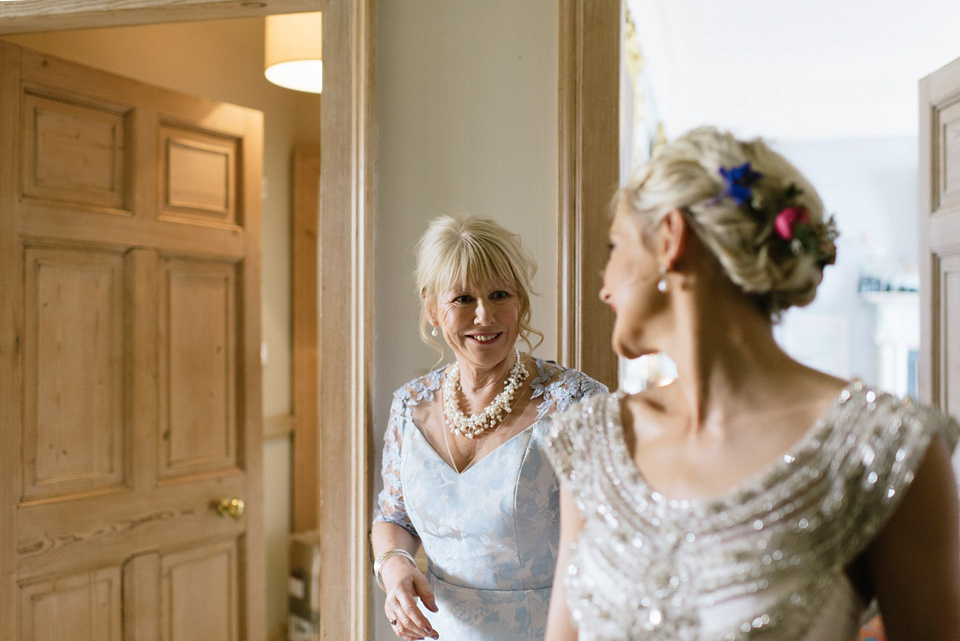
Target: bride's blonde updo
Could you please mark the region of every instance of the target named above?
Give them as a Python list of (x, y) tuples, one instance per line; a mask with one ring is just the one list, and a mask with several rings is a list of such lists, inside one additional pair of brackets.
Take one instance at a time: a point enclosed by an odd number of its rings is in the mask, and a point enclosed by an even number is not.
[[(463, 286), (484, 286), (500, 284), (513, 290), (520, 301), (519, 336), (531, 351), (542, 342), (543, 334), (530, 326), (531, 312), (530, 297), (534, 292), (531, 284), (537, 268), (535, 260), (522, 243), (520, 237), (490, 219), (473, 216), (459, 218), (445, 215), (432, 220), (418, 243), (416, 275), (417, 290), (421, 298), (420, 334), (423, 341), (443, 354), (443, 344), (430, 335), (430, 325), (426, 310), (440, 292)], [(530, 336), (537, 336), (536, 344), (531, 343)]]
[(680, 208), (700, 239), (716, 256), (730, 280), (756, 299), (763, 311), (775, 319), (790, 306), (803, 306), (811, 302), (822, 279), (824, 266), (834, 261), (836, 232), (832, 221), (825, 220), (821, 201), (814, 188), (794, 166), (760, 140), (740, 141), (730, 134), (711, 127), (700, 127), (663, 146), (630, 184), (620, 190), (619, 197), (638, 217), (645, 238), (649, 236), (667, 212)]

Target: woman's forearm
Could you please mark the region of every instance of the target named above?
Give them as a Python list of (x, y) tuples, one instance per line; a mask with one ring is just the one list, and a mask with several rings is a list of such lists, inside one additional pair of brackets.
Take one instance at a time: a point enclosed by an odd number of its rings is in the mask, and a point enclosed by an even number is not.
[(568, 568), (571, 546), (578, 538), (584, 524), (573, 499), (565, 488), (561, 488), (560, 499), (560, 537), (557, 561), (547, 619), (546, 641), (577, 641), (578, 634), (571, 618), (564, 591), (563, 579)]
[[(389, 550), (400, 549), (406, 551), (412, 556), (416, 555), (420, 544), (419, 540), (404, 528), (393, 523), (379, 522), (373, 525), (371, 532), (371, 542), (374, 560), (378, 559)], [(389, 564), (400, 563), (409, 563), (405, 558), (397, 556), (386, 559), (383, 564), (381, 571)]]
[(379, 522), (372, 525), (371, 540), (374, 558), (390, 549), (403, 549), (414, 556), (419, 548), (419, 540), (404, 528), (393, 523)]
[[(564, 592), (562, 579), (554, 581), (548, 612), (545, 641), (577, 641), (577, 630), (573, 625)], [(566, 569), (566, 561), (562, 555), (557, 566), (558, 578)]]

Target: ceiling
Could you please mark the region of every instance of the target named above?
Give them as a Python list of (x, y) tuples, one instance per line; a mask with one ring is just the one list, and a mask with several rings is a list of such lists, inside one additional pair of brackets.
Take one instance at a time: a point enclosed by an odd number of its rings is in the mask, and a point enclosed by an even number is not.
[(636, 27), (654, 102), (669, 138), (699, 124), (715, 124), (745, 136), (756, 135), (782, 139), (820, 139), (913, 136), (917, 133), (917, 83), (920, 78), (960, 56), (960, 0), (805, 0), (797, 3), (763, 0), (626, 0)]

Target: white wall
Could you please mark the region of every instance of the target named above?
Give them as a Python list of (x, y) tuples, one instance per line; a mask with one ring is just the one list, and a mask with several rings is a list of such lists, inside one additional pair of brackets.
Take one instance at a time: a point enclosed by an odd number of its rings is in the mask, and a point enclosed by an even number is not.
[[(263, 409), (266, 417), (291, 413), (290, 192), (290, 163), (292, 146), (299, 143), (319, 143), (319, 98), (276, 87), (263, 78), (263, 20), (256, 18), (35, 34), (4, 37), (14, 43), (100, 69), (178, 91), (258, 109), (265, 115), (262, 251), (262, 332), (269, 356), (263, 371)], [(287, 604), (287, 538), (290, 527), (290, 442), (284, 438), (264, 443), (264, 482), (267, 567), (267, 630), (274, 630), (285, 621)]]
[[(871, 384), (878, 384), (877, 353), (874, 338), (876, 311), (873, 305), (862, 300), (856, 292), (861, 269), (873, 256), (891, 264), (902, 263), (916, 266), (918, 253), (918, 168), (917, 139), (912, 137), (884, 138), (829, 140), (773, 141), (773, 146), (795, 164), (810, 180), (817, 189), (828, 212), (835, 214), (841, 234), (836, 265), (827, 268), (815, 301), (809, 307), (788, 311), (778, 333), (794, 331), (800, 337), (823, 319), (837, 319), (846, 325), (841, 338), (847, 346), (847, 357), (839, 356), (838, 360), (844, 367), (833, 371), (843, 377), (856, 376)], [(808, 334), (805, 339), (810, 344), (833, 338)]]
[[(404, 382), (433, 368), (437, 355), (420, 342), (417, 328), (419, 308), (412, 276), (415, 261), (414, 246), (431, 218), (444, 213), (468, 213), (491, 217), (520, 234), (540, 265), (534, 286), (541, 295), (533, 300), (533, 323), (546, 337), (536, 354), (546, 358), (556, 357), (558, 173), (557, 92), (559, 7), (553, 0), (405, 0), (376, 3), (377, 218), (375, 225), (375, 344), (373, 393), (377, 466), (392, 392)], [(377, 639), (394, 638), (383, 616), (380, 592), (373, 607)]]

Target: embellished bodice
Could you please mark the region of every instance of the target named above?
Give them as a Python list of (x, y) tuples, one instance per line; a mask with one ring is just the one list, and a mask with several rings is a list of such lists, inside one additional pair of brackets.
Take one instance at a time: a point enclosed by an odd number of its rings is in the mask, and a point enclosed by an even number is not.
[(568, 603), (582, 640), (632, 639), (681, 641), (798, 640), (836, 641), (856, 639), (860, 619), (867, 607), (850, 584), (844, 569), (863, 551), (891, 515), (910, 482), (932, 436), (940, 432), (954, 448), (960, 425), (935, 411), (854, 383), (842, 392), (827, 412), (788, 453), (760, 474), (715, 500), (678, 500), (665, 497), (650, 486), (636, 466), (624, 440), (619, 394), (597, 396), (554, 418), (545, 446), (561, 480), (570, 490), (585, 521), (564, 580)]

